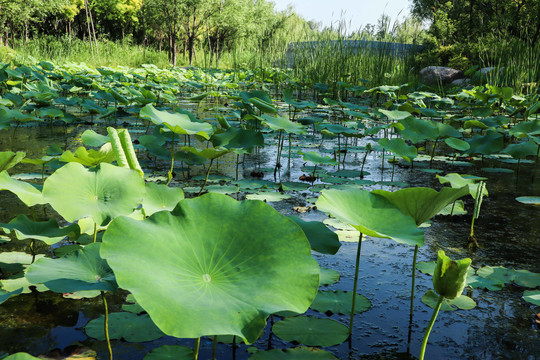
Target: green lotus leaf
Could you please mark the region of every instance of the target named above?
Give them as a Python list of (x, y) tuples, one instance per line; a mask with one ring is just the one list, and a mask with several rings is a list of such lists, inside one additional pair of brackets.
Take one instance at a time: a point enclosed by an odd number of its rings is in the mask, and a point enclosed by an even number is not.
[(437, 127), (431, 121), (418, 119), (412, 116), (405, 119), (400, 120), (398, 124), (402, 125), (403, 129), (397, 128), (398, 131), (405, 140), (409, 140), (416, 144), (417, 143), (424, 141), (427, 139), (434, 140), (439, 137), (439, 132)]
[(43, 156), (42, 158), (36, 159), (32, 159), (26, 158), (21, 160), (21, 163), (28, 163), (30, 164), (42, 166), (47, 164), (51, 162), (52, 161), (57, 159), (56, 157), (48, 156)]
[(520, 197), (517, 197), (516, 200), (520, 202), (525, 204), (540, 205), (540, 197), (538, 196), (524, 196)]
[(38, 358), (26, 353), (19, 352), (19, 353), (7, 356), (1, 360), (40, 360), (40, 358)]
[(158, 125), (164, 125), (176, 134), (198, 135), (208, 140), (213, 130), (212, 126), (210, 124), (201, 122), (201, 123), (192, 121), (188, 115), (179, 113), (170, 113), (166, 111), (160, 111), (155, 109), (152, 104), (148, 104), (142, 108), (140, 112), (140, 116), (149, 120)]
[(540, 273), (534, 273), (527, 270), (515, 270), (514, 275), (514, 282), (519, 285), (522, 286), (531, 288), (535, 288), (540, 286)]
[(154, 135), (143, 135), (138, 138), (140, 145), (144, 146), (150, 154), (159, 157), (163, 159), (170, 159), (170, 152), (163, 146), (165, 143), (165, 139)]
[(448, 216), (449, 215), (457, 216), (460, 215), (464, 215), (468, 213), (465, 209), (463, 200), (457, 200), (456, 202), (448, 205), (439, 212), (438, 215)]
[(277, 114), (278, 112), (276, 108), (270, 103), (272, 102), (268, 102), (256, 97), (254, 97), (249, 99), (250, 104), (251, 103), (261, 111), (261, 112), (266, 113), (270, 113)]
[(7, 190), (13, 193), (24, 203), (28, 206), (33, 206), (37, 204), (46, 204), (47, 202), (43, 197), (41, 191), (29, 183), (11, 178), (7, 172), (8, 171), (2, 171), (0, 174), (0, 190)]
[(23, 289), (24, 288), (19, 288), (19, 289), (9, 292), (6, 291), (2, 289), (0, 289), (0, 304), (1, 304), (6, 301), (10, 298), (14, 296), (16, 296), (22, 293)]
[(495, 279), (484, 278), (480, 276), (468, 276), (467, 281), (467, 286), (470, 286), (472, 288), (479, 288), (486, 289), (491, 291), (495, 291), (500, 290), (504, 287), (505, 284), (499, 280)]
[[(50, 290), (42, 284), (36, 285), (29, 282), (26, 277), (22, 276), (23, 277), (16, 277), (16, 278), (0, 280), (0, 285), (3, 291), (10, 292), (17, 291), (22, 288), (22, 293), (25, 294), (31, 293), (34, 290), (37, 290), (39, 292), (44, 292)], [(33, 290), (29, 290), (32, 286)], [(44, 256), (40, 256), (41, 259)], [(31, 254), (30, 257), (31, 259)], [(15, 275), (18, 276), (20, 275)]]
[(413, 218), (405, 214), (397, 207), (384, 197), (364, 190), (356, 189), (349, 189), (347, 190), (323, 190), (316, 204), (319, 210), (330, 213), (338, 219), (353, 226), (359, 231), (366, 235), (376, 237), (391, 238), (397, 242), (422, 246), (424, 241), (424, 237), (423, 230), (418, 228)]
[(15, 153), (10, 151), (3, 151), (5, 152), (0, 152), (0, 172), (7, 170), (18, 164), (26, 155), (26, 153), (24, 152), (19, 151)]
[(403, 212), (413, 218), (418, 226), (429, 220), (447, 206), (459, 198), (468, 194), (470, 189), (466, 186), (457, 189), (445, 187), (439, 192), (433, 189), (421, 187), (407, 188), (392, 192), (381, 190), (373, 190), (372, 193), (380, 195), (386, 198)]
[[(476, 307), (476, 302), (472, 299), (465, 295), (461, 295), (453, 299), (444, 299), (441, 306), (441, 310), (446, 311), (453, 311), (457, 309), (466, 310), (470, 310)], [(430, 290), (422, 297), (421, 301), (425, 304), (432, 308), (435, 308), (438, 302), (439, 295), (432, 290)]]
[[(166, 335), (152, 322), (152, 320), (147, 314), (139, 315), (129, 312), (117, 312), (109, 314), (109, 322), (108, 326), (110, 339), (124, 339), (129, 342), (141, 342), (152, 341), (160, 338)], [(85, 331), (88, 336), (102, 341), (106, 339), (104, 331), (104, 316), (100, 316), (99, 318), (91, 320), (85, 327)]]
[(315, 221), (305, 221), (296, 216), (292, 215), (288, 217), (301, 227), (309, 241), (312, 249), (320, 253), (333, 255), (336, 254), (341, 246), (337, 235), (331, 230), (326, 227), (323, 222)]
[(194, 154), (195, 156), (202, 157), (206, 159), (215, 159), (225, 155), (231, 151), (226, 149), (212, 148), (205, 148), (200, 150), (196, 148), (189, 146), (185, 146), (181, 148), (182, 149), (180, 150)]
[(504, 144), (504, 136), (500, 133), (496, 131), (492, 130), (488, 130), (485, 135), (476, 135), (470, 139), (465, 140), (470, 144), (470, 149), (466, 152), (471, 155), (478, 154), (482, 154), (487, 155), (500, 152), (503, 148)]
[(143, 360), (193, 360), (193, 350), (189, 348), (184, 346), (174, 345), (164, 345), (150, 351), (144, 358)]
[(292, 93), (293, 93), (291, 88), (287, 88), (283, 90), (283, 98), (284, 102), (296, 108), (301, 109), (310, 108), (314, 108), (318, 105), (317, 104), (311, 101), (294, 101), (292, 98)]
[(230, 127), (224, 132), (220, 134), (214, 134), (212, 138), (212, 142), (215, 147), (223, 147), (227, 149), (243, 149), (247, 153), (251, 153), (256, 145), (257, 146), (262, 147), (264, 144), (264, 139), (261, 133), (257, 131), (251, 130), (247, 130), (239, 128), (234, 127)]
[(90, 290), (115, 291), (117, 287), (115, 276), (105, 260), (101, 258), (99, 253), (101, 245), (100, 243), (93, 243), (80, 250), (57, 259), (45, 258), (40, 259), (28, 267), (26, 277), (30, 283), (37, 284), (43, 284), (53, 292), (63, 293), (67, 293)]
[(524, 121), (520, 122), (516, 125), (510, 128), (508, 131), (510, 135), (518, 137), (522, 137), (536, 135), (540, 134), (540, 119), (534, 119), (536, 120)]
[(303, 160), (305, 161), (309, 161), (316, 165), (320, 164), (331, 165), (338, 165), (337, 161), (329, 157), (320, 155), (316, 152), (312, 151), (303, 152), (298, 150), (298, 154), (303, 155)]
[(488, 279), (495, 280), (504, 284), (510, 283), (510, 282), (514, 281), (515, 277), (515, 270), (510, 268), (510, 269), (500, 266), (490, 267), (492, 266), (486, 266), (477, 270), (477, 275)]
[(449, 146), (457, 150), (462, 152), (470, 149), (470, 144), (465, 141), (454, 137), (450, 137), (445, 139), (445, 143)]
[(0, 222), (0, 227), (7, 233), (14, 231), (18, 240), (29, 239), (34, 239), (43, 241), (48, 245), (54, 244), (62, 240), (68, 236), (78, 237), (80, 230), (78, 225), (74, 224), (61, 228), (58, 225), (57, 221), (53, 219), (49, 220), (49, 221), (35, 222), (31, 220), (25, 215), (21, 214), (6, 224)]
[(435, 261), (425, 262), (421, 261), (416, 263), (416, 269), (422, 272), (423, 273), (433, 276), (434, 270), (435, 272), (436, 263)]
[(170, 211), (174, 209), (180, 200), (184, 199), (184, 192), (179, 188), (173, 188), (163, 184), (149, 183), (146, 186), (146, 191), (145, 196), (142, 202), (142, 205), (146, 216), (150, 216), (156, 212), (166, 210)]
[(247, 193), (246, 198), (250, 200), (258, 200), (266, 202), (275, 202), (280, 201), (291, 198), (291, 194), (284, 194), (277, 192), (265, 191), (261, 191), (255, 194), (248, 194)]
[[(114, 270), (121, 287), (130, 291), (160, 329), (167, 334), (177, 337), (195, 338), (206, 335), (237, 335), (249, 342), (255, 341), (263, 330), (267, 316), (278, 311), (287, 310), (303, 313), (311, 304), (319, 284), (319, 270), (316, 261), (312, 258), (309, 243), (300, 227), (261, 201), (238, 202), (228, 196), (216, 194), (206, 194), (200, 197), (182, 200), (172, 213), (164, 211), (156, 213), (144, 221), (138, 221), (123, 217), (116, 218), (109, 226), (103, 238), (102, 254)], [(265, 229), (255, 233), (252, 229)]]
[(405, 119), (406, 119), (412, 116), (410, 112), (404, 111), (395, 110), (391, 111), (382, 109), (377, 110), (386, 116), (387, 116), (389, 120), (394, 121), (399, 121)]
[(526, 301), (535, 305), (540, 306), (540, 290), (528, 290), (526, 291), (525, 291), (522, 298)]
[(336, 124), (328, 123), (324, 122), (326, 123), (321, 123), (316, 125), (316, 130), (321, 132), (325, 130), (332, 133), (333, 134), (339, 134), (352, 136), (360, 134), (359, 133), (359, 131), (355, 129), (346, 127), (342, 125)]
[(346, 340), (349, 335), (347, 327), (341, 323), (331, 319), (322, 319), (313, 317), (301, 316), (297, 316), (281, 320), (275, 323), (272, 328), (272, 332), (279, 338), (286, 341), (292, 342), (294, 341), (304, 345), (326, 347), (340, 344)]
[(301, 134), (305, 134), (307, 131), (305, 126), (301, 124), (292, 121), (287, 117), (275, 116), (271, 116), (266, 114), (262, 116), (262, 118), (264, 123), (273, 130), (278, 131), (282, 130), (288, 133)]
[(296, 347), (298, 348), (286, 349), (285, 350), (279, 349), (275, 349), (267, 351), (261, 351), (257, 352), (248, 359), (253, 360), (337, 360), (337, 358), (331, 353), (324, 350), (318, 348), (302, 347)]
[(90, 217), (99, 225), (105, 225), (116, 216), (131, 214), (141, 203), (145, 190), (144, 182), (138, 172), (104, 163), (93, 169), (87, 169), (77, 163), (68, 163), (46, 179), (43, 188), (43, 196), (60, 215), (69, 222), (73, 222), (85, 217)]
[(411, 162), (418, 154), (416, 147), (412, 145), (408, 146), (403, 139), (399, 138), (395, 138), (391, 139), (383, 138), (378, 141), (378, 142), (383, 148), (391, 152), (396, 156), (401, 157), (408, 162)]
[(517, 143), (508, 145), (502, 152), (503, 153), (511, 155), (515, 159), (523, 159), (529, 156), (533, 156), (537, 155), (539, 146), (532, 141), (527, 141), (525, 142)]
[(110, 143), (107, 143), (98, 150), (90, 149), (88, 150), (84, 147), (78, 147), (74, 154), (69, 150), (64, 152), (60, 157), (59, 160), (65, 162), (72, 162), (79, 163), (86, 166), (95, 166), (101, 163), (110, 163), (116, 160), (116, 157), (113, 151)]
[[(469, 186), (469, 194), (474, 198), (476, 198), (478, 190), (478, 186), (477, 181), (484, 181), (488, 179), (484, 177), (479, 177), (463, 174), (451, 173), (444, 176), (436, 175), (439, 180), (441, 184), (449, 183), (452, 188), (460, 188), (464, 186)], [(488, 191), (484, 186), (483, 196), (488, 196)]]
[[(319, 291), (314, 301), (310, 307), (312, 309), (324, 313), (330, 312), (334, 314), (339, 314), (350, 315), (352, 307), (352, 292), (348, 292), (339, 290), (334, 291)], [(366, 311), (371, 307), (371, 303), (364, 295), (357, 294), (355, 305), (355, 315)]]
[(320, 269), (320, 286), (324, 286), (331, 285), (338, 282), (340, 279), (340, 274), (339, 272), (335, 270), (322, 267)]

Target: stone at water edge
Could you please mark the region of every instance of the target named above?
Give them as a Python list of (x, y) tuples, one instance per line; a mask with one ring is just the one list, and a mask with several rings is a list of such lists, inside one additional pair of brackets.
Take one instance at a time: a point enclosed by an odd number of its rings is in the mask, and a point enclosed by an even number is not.
[(457, 79), (465, 78), (463, 71), (447, 67), (437, 66), (429, 66), (424, 68), (419, 72), (423, 82), (430, 84), (434, 84), (440, 82), (443, 84), (447, 84)]

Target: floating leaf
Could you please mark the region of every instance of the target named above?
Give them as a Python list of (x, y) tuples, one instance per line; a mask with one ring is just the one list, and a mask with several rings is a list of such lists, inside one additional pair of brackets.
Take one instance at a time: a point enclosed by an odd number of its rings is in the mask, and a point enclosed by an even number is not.
[(477, 275), (478, 275), (484, 278), (495, 280), (504, 284), (509, 283), (513, 281), (515, 276), (515, 269), (508, 269), (504, 267), (500, 266), (493, 267), (489, 266), (485, 266), (477, 270)]
[(522, 197), (517, 197), (516, 200), (522, 203), (527, 204), (536, 205), (540, 205), (540, 197), (536, 196), (524, 196)]
[(144, 358), (143, 360), (193, 360), (193, 350), (189, 348), (184, 346), (174, 345), (164, 345), (150, 351)]
[[(476, 302), (472, 299), (465, 295), (461, 295), (453, 299), (444, 299), (441, 306), (441, 310), (446, 311), (453, 311), (457, 309), (466, 310), (470, 310), (476, 307)], [(421, 301), (425, 304), (432, 308), (435, 308), (438, 302), (439, 296), (435, 291), (430, 290), (422, 297)]]
[(424, 262), (420, 261), (422, 262), (417, 262), (416, 267), (416, 269), (422, 272), (423, 273), (433, 276), (435, 269), (436, 265), (436, 261)]
[[(352, 305), (352, 292), (348, 292), (339, 290), (333, 291), (319, 291), (313, 303), (310, 307), (312, 309), (324, 313), (330, 312), (333, 314), (341, 314), (348, 315), (351, 313)], [(364, 295), (357, 294), (355, 305), (355, 315), (366, 311), (371, 307), (371, 303)]]
[(540, 306), (540, 290), (528, 290), (524, 292), (523, 297), (524, 300), (535, 305)]
[[(109, 226), (103, 238), (102, 253), (114, 270), (121, 287), (130, 291), (163, 332), (176, 337), (199, 337), (205, 335), (234, 334), (252, 342), (258, 338), (268, 315), (281, 310), (289, 310), (302, 313), (308, 308), (315, 296), (319, 283), (319, 272), (317, 262), (312, 258), (308, 240), (297, 225), (261, 201), (238, 202), (225, 195), (207, 194), (194, 199), (182, 200), (172, 213), (164, 211), (156, 213), (144, 221), (138, 221), (123, 217), (116, 218)], [(266, 229), (255, 233), (253, 229)]]
[(291, 342), (297, 342), (309, 346), (318, 346), (325, 347), (340, 344), (346, 340), (348, 336), (348, 328), (341, 323), (330, 319), (321, 319), (313, 317), (301, 316), (297, 316), (281, 320), (275, 323), (272, 328), (273, 333), (278, 337), (283, 340)]
[[(110, 339), (123, 339), (129, 342), (139, 342), (152, 341), (165, 336), (153, 322), (151, 318), (147, 314), (139, 315), (129, 312), (117, 312), (109, 314), (109, 322), (108, 326)], [(105, 340), (104, 325), (104, 316), (100, 316), (99, 318), (91, 320), (85, 327), (85, 331), (88, 336), (100, 340)]]
[(320, 269), (320, 286), (332, 285), (333, 284), (338, 282), (340, 278), (340, 274), (339, 272), (335, 270), (322, 267)]

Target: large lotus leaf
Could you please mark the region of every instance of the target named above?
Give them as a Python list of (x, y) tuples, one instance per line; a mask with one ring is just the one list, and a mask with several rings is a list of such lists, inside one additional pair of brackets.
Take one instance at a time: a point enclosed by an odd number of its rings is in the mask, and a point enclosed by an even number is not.
[(398, 122), (403, 126), (403, 129), (397, 128), (399, 132), (404, 139), (412, 141), (414, 143), (418, 143), (426, 140), (427, 139), (434, 140), (438, 138), (439, 134), (437, 127), (430, 121), (426, 120), (422, 120), (411, 116)]
[(392, 192), (381, 190), (373, 190), (373, 193), (380, 195), (386, 198), (396, 206), (404, 213), (412, 217), (419, 226), (430, 219), (437, 214), (449, 204), (462, 197), (470, 193), (467, 185), (460, 188), (453, 188), (445, 187), (439, 192), (430, 188), (419, 187), (407, 188)]
[(527, 270), (515, 270), (514, 275), (514, 282), (519, 285), (522, 286), (531, 288), (535, 288), (540, 286), (540, 273), (534, 273)]
[(24, 353), (20, 352), (15, 354), (5, 357), (7, 358), (3, 358), (3, 360), (40, 360), (42, 359), (38, 358), (26, 353)]
[(470, 144), (465, 141), (454, 137), (450, 137), (445, 139), (445, 143), (449, 146), (459, 151), (465, 151), (470, 149)]
[(458, 137), (462, 137), (462, 134), (458, 130), (451, 126), (447, 124), (439, 122), (434, 121), (430, 123), (436, 127), (436, 128), (438, 132), (438, 136), (439, 138)]
[(60, 215), (70, 222), (86, 217), (90, 217), (99, 225), (104, 225), (117, 216), (131, 214), (141, 203), (145, 190), (144, 182), (139, 173), (133, 170), (119, 167), (104, 163), (93, 169), (87, 169), (77, 163), (68, 163), (46, 179), (43, 188), (43, 196)]
[(540, 205), (540, 197), (536, 196), (524, 196), (520, 197), (517, 197), (516, 200), (520, 202), (525, 204)]
[(288, 217), (301, 227), (309, 241), (312, 249), (320, 253), (333, 255), (337, 253), (341, 245), (338, 237), (332, 230), (328, 229), (324, 223), (317, 221), (305, 221), (296, 216), (292, 215)]
[(319, 270), (316, 261), (312, 258), (309, 243), (301, 228), (263, 202), (257, 201), (238, 202), (228, 196), (216, 194), (207, 194), (197, 198), (182, 200), (172, 213), (164, 211), (156, 213), (142, 222), (123, 217), (115, 219), (109, 226), (103, 238), (102, 254), (114, 270), (121, 287), (130, 291), (160, 329), (167, 334), (177, 337), (195, 338), (205, 335), (217, 335), (228, 334), (237, 335), (249, 342), (255, 341), (263, 330), (267, 315), (284, 309), (301, 313), (307, 310), (315, 296), (319, 283)]
[(267, 102), (256, 97), (252, 98), (250, 98), (249, 101), (251, 103), (261, 111), (261, 112), (266, 113), (270, 113), (277, 114), (278, 112), (276, 108), (270, 103), (272, 102)]
[(288, 88), (283, 90), (283, 99), (286, 103), (295, 107), (296, 108), (301, 109), (310, 108), (314, 108), (318, 105), (317, 104), (311, 101), (294, 101), (292, 98), (292, 88)]
[(249, 358), (251, 360), (336, 360), (337, 358), (331, 353), (324, 350), (318, 348), (308, 347), (296, 347), (298, 348), (286, 349), (275, 349), (267, 351), (259, 351)]
[(257, 131), (251, 130), (247, 130), (235, 127), (231, 127), (224, 132), (220, 134), (214, 134), (212, 138), (212, 142), (215, 147), (223, 147), (227, 149), (244, 149), (248, 154), (252, 151), (255, 146), (260, 146), (261, 148), (264, 144), (264, 139), (262, 133)]
[(522, 159), (528, 156), (536, 156), (539, 150), (539, 146), (532, 141), (527, 141), (525, 142), (517, 143), (508, 145), (502, 152), (510, 155), (516, 159)]
[[(109, 322), (108, 326), (110, 339), (124, 339), (129, 342), (140, 342), (153, 341), (166, 335), (158, 329), (147, 314), (139, 315), (129, 312), (116, 312), (109, 314)], [(104, 325), (104, 316), (100, 316), (99, 318), (91, 320), (85, 327), (85, 331), (88, 336), (100, 340), (105, 340)]]
[(140, 116), (149, 120), (158, 125), (164, 125), (176, 134), (198, 135), (203, 137), (208, 140), (213, 130), (212, 126), (210, 124), (201, 122), (202, 123), (191, 121), (188, 115), (179, 113), (170, 113), (166, 111), (160, 111), (154, 108), (152, 104), (148, 104), (141, 109)]
[(424, 237), (423, 230), (419, 229), (411, 216), (405, 214), (396, 206), (383, 196), (363, 190), (357, 189), (349, 189), (345, 190), (323, 190), (316, 204), (319, 210), (332, 214), (334, 217), (351, 225), (361, 232), (369, 236), (391, 238), (397, 242), (422, 246), (424, 241)]
[(79, 226), (77, 224), (73, 224), (66, 227), (60, 228), (56, 220), (52, 219), (48, 221), (37, 222), (31, 221), (26, 215), (21, 214), (6, 224), (0, 222), (0, 227), (7, 233), (14, 231), (18, 240), (29, 239), (34, 239), (44, 241), (48, 246), (56, 243), (71, 235), (77, 237), (80, 232)]
[(63, 293), (67, 293), (90, 290), (115, 291), (117, 287), (115, 276), (105, 260), (101, 258), (99, 254), (101, 243), (93, 243), (80, 250), (57, 259), (45, 258), (40, 259), (28, 267), (26, 277), (30, 283), (37, 284), (43, 284), (53, 292)]
[(526, 301), (533, 304), (537, 306), (540, 306), (540, 290), (529, 290), (525, 291), (522, 298)]
[(331, 285), (338, 282), (340, 279), (340, 274), (339, 272), (335, 270), (322, 267), (320, 269), (320, 286), (324, 286)]
[(318, 164), (333, 165), (338, 165), (338, 162), (330, 157), (324, 156), (319, 155), (318, 153), (313, 151), (309, 151), (305, 152), (299, 151), (298, 154), (303, 155), (303, 160), (305, 161), (309, 161), (316, 165)]
[(164, 345), (154, 349), (146, 355), (143, 360), (193, 360), (193, 350), (189, 348), (184, 346), (174, 345)]
[(515, 270), (511, 268), (506, 268), (502, 266), (497, 266), (493, 267), (489, 266), (485, 266), (477, 270), (477, 274), (481, 277), (486, 278), (491, 280), (495, 280), (505, 284), (514, 281), (515, 275)]
[(0, 152), (0, 172), (3, 171), (7, 170), (18, 164), (26, 155), (26, 153), (24, 152), (19, 151), (15, 153), (10, 151), (3, 151), (5, 152)]
[(156, 212), (166, 210), (170, 211), (174, 209), (180, 200), (184, 199), (184, 192), (179, 188), (172, 188), (163, 184), (149, 183), (146, 186), (146, 191), (145, 196), (142, 202), (142, 205), (146, 216), (150, 216)]
[(412, 116), (408, 111), (393, 110), (393, 111), (381, 109), (377, 110), (386, 116), (387, 116), (389, 120), (394, 121), (398, 121), (406, 119)]
[(301, 134), (306, 134), (306, 127), (303, 125), (292, 121), (287, 117), (282, 117), (278, 116), (276, 117), (265, 114), (262, 118), (265, 124), (271, 128), (272, 130), (277, 131), (283, 130), (288, 133)]
[(181, 148), (182, 149), (180, 150), (194, 154), (195, 156), (202, 157), (206, 159), (215, 159), (225, 155), (231, 151), (226, 149), (212, 148), (205, 148), (200, 150), (196, 148), (189, 146), (185, 146)]
[(331, 319), (322, 319), (313, 317), (301, 316), (297, 316), (284, 319), (274, 324), (272, 328), (273, 333), (278, 337), (283, 340), (291, 342), (295, 341), (301, 344), (309, 346), (318, 346), (325, 347), (339, 344), (346, 340), (348, 336), (348, 328), (341, 323)]
[[(310, 307), (315, 310), (324, 313), (330, 312), (334, 314), (343, 314), (347, 315), (351, 313), (353, 292), (347, 292), (338, 290), (336, 291), (319, 291), (313, 303)], [(355, 305), (355, 315), (366, 311), (371, 307), (371, 303), (364, 295), (357, 294)]]
[(518, 137), (523, 137), (535, 135), (540, 135), (540, 119), (535, 119), (535, 120), (519, 122), (518, 124), (509, 129), (509, 134)]
[(0, 174), (0, 190), (7, 190), (13, 193), (24, 203), (28, 206), (33, 206), (37, 204), (46, 204), (47, 202), (43, 197), (41, 191), (29, 183), (11, 178), (7, 172), (8, 171), (2, 171)]
[(23, 290), (23, 288), (19, 288), (19, 289), (9, 292), (3, 291), (5, 290), (0, 289), (0, 304), (1, 304), (6, 301), (11, 297), (19, 295)]
[[(460, 188), (464, 186), (469, 186), (469, 194), (475, 199), (477, 195), (478, 189), (477, 181), (484, 181), (488, 179), (484, 177), (478, 177), (470, 175), (464, 174), (451, 173), (443, 176), (436, 175), (439, 180), (441, 184), (449, 183), (452, 188)], [(483, 195), (485, 196), (489, 195), (487, 190), (484, 186)]]
[(321, 123), (316, 125), (316, 129), (317, 131), (321, 131), (326, 130), (334, 134), (352, 135), (356, 135), (359, 134), (358, 130), (351, 128), (346, 127), (342, 125), (329, 123), (324, 122), (326, 123)]
[(500, 152), (503, 148), (504, 144), (504, 137), (502, 134), (495, 131), (489, 131), (484, 135), (476, 135), (470, 139), (465, 140), (470, 144), (470, 149), (466, 152), (472, 154), (482, 154), (487, 155)]
[(396, 156), (401, 157), (408, 162), (411, 162), (418, 154), (416, 147), (412, 145), (408, 146), (403, 139), (399, 138), (388, 139), (386, 138), (381, 138), (378, 143), (385, 149), (391, 152)]
[(163, 147), (165, 143), (165, 139), (154, 135), (143, 135), (138, 138), (140, 145), (144, 146), (151, 154), (164, 159), (170, 159), (170, 151)]

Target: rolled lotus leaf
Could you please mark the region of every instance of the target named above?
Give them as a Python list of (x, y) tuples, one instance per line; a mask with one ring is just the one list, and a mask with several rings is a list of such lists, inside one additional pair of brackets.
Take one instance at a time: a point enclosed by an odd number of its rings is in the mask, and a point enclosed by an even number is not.
[(269, 314), (285, 310), (304, 313), (315, 297), (319, 283), (319, 266), (311, 255), (309, 242), (300, 227), (262, 201), (237, 201), (225, 195), (207, 194), (200, 197), (182, 200), (172, 212), (160, 211), (141, 222), (127, 217), (116, 218), (109, 226), (103, 238), (101, 253), (113, 270), (121, 287), (130, 291), (140, 306), (145, 309), (157, 326), (166, 334), (181, 338), (195, 338), (206, 335), (238, 335), (248, 343), (255, 341), (263, 331)]
[(446, 256), (443, 250), (438, 251), (438, 258), (433, 277), (433, 283), (435, 291), (440, 295), (448, 299), (455, 299), (461, 295), (466, 284), (467, 274), (472, 259), (468, 258), (455, 261)]

